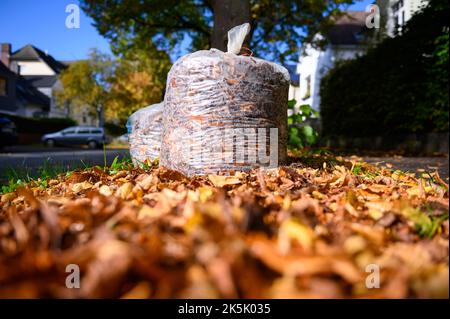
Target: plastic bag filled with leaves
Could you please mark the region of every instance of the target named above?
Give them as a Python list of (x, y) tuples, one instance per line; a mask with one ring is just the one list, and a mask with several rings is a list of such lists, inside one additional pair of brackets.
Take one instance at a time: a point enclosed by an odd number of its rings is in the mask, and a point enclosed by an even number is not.
[(150, 105), (137, 111), (130, 116), (126, 124), (129, 136), (130, 152), (134, 164), (138, 165), (147, 161), (152, 161), (159, 157), (161, 144), (162, 118), (162, 113), (164, 106), (164, 102), (161, 103)]
[(286, 158), (287, 124), (287, 104), (289, 81), (289, 73), (284, 67), (265, 60), (246, 55), (239, 55), (245, 37), (249, 31), (250, 26), (246, 24), (231, 29), (228, 34), (228, 49), (226, 53), (216, 49), (198, 51), (180, 58), (173, 66), (168, 75), (164, 108), (161, 159), (161, 166), (180, 171), (187, 175), (204, 174), (235, 171), (248, 171), (255, 167), (275, 167), (284, 162)]

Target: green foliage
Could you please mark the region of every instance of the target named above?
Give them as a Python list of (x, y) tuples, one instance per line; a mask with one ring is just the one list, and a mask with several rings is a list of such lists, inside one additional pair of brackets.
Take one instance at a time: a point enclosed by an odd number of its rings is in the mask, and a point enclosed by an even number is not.
[(410, 207), (404, 209), (402, 213), (403, 215), (414, 223), (417, 233), (422, 237), (432, 238), (441, 225), (444, 221), (448, 220), (449, 216), (448, 213), (437, 216), (431, 216), (421, 211), (421, 210)]
[(3, 116), (7, 117), (14, 122), (19, 133), (29, 133), (44, 134), (53, 132), (58, 131), (67, 127), (76, 125), (75, 121), (69, 118), (27, 118), (6, 114), (0, 116)]
[(50, 159), (46, 159), (41, 166), (39, 166), (34, 172), (30, 167), (24, 166), (26, 165), (16, 168), (9, 167), (5, 170), (4, 177), (9, 183), (1, 186), (1, 193), (7, 193), (15, 191), (19, 187), (31, 182), (40, 187), (45, 188), (48, 186), (48, 180), (52, 179), (60, 174), (64, 173), (68, 174), (68, 167), (50, 161)]
[(26, 183), (19, 179), (17, 180), (10, 179), (7, 185), (2, 185), (1, 188), (1, 194), (3, 194), (13, 192), (18, 188)]
[(367, 54), (354, 60), (340, 63), (325, 76), (321, 83), (321, 112), (324, 135), (363, 136), (389, 135), (395, 133), (426, 132), (437, 132), (448, 131), (449, 126), (448, 41), (448, 23), (449, 7), (447, 1), (431, 0), (430, 5), (409, 20), (402, 34), (384, 41), (374, 48), (370, 49)]
[(109, 56), (94, 49), (90, 53), (89, 59), (78, 61), (72, 64), (60, 74), (59, 78), (62, 84), (63, 90), (57, 92), (56, 97), (59, 105), (70, 105), (71, 108), (78, 110), (87, 108), (90, 114), (97, 114), (98, 108), (106, 106), (108, 95), (110, 88), (110, 78), (112, 77), (114, 70), (113, 62)]
[(352, 173), (357, 176), (358, 174), (359, 176), (362, 172), (362, 166), (360, 164), (356, 164), (352, 169)]
[[(170, 66), (170, 60), (167, 54), (156, 50), (147, 44), (142, 44), (144, 48), (139, 48), (124, 46), (127, 51), (115, 58), (101, 53), (96, 50), (91, 51), (89, 59), (75, 62), (59, 76), (64, 89), (57, 93), (56, 97), (60, 105), (69, 104), (74, 110), (87, 109), (91, 115), (97, 114), (98, 110), (102, 108), (104, 116), (111, 122), (117, 123), (125, 122), (129, 115), (136, 110), (145, 106), (161, 101), (165, 86), (166, 76)], [(113, 129), (110, 124), (109, 128)]]
[(104, 125), (104, 127), (109, 134), (113, 136), (119, 136), (128, 132), (124, 124), (122, 125), (116, 124), (112, 122), (105, 122)]
[[(127, 47), (150, 41), (160, 50), (179, 50), (187, 45), (185, 39), (191, 39), (189, 50), (209, 49), (213, 31), (215, 17), (225, 12), (214, 12), (214, 2), (219, 0), (187, 0), (183, 1), (167, 0), (120, 1), (106, 0), (82, 0), (81, 5), (83, 10), (94, 19), (96, 27), (100, 34), (110, 40), (115, 53), (127, 51)], [(248, 0), (250, 9), (250, 21), (252, 28), (250, 36), (250, 47), (256, 55), (268, 57), (281, 61), (288, 59), (295, 60), (298, 53), (298, 43), (313, 42), (315, 34), (321, 31), (326, 31), (332, 18), (338, 15), (343, 5), (352, 4), (355, 0), (310, 0), (306, 1), (280, 0), (275, 1), (267, 0)]]
[(314, 116), (318, 116), (318, 113), (314, 110), (308, 105), (300, 105), (298, 112), (295, 108), (296, 101), (291, 99), (288, 103), (288, 109), (292, 110), (292, 114), (288, 116), (288, 146), (293, 149), (303, 148), (307, 146), (311, 146), (317, 142), (318, 134), (310, 125), (305, 124), (305, 122)]
[(123, 170), (128, 170), (134, 167), (133, 166), (133, 165), (130, 157), (126, 157), (120, 158), (117, 156), (116, 156), (113, 161), (109, 167), (106, 167), (109, 174), (115, 174), (120, 171)]
[[(5, 170), (4, 178), (8, 181), (6, 185), (1, 185), (0, 190), (0, 194), (12, 192), (16, 190), (17, 188), (25, 185), (31, 183), (42, 188), (48, 187), (48, 181), (62, 174), (69, 176), (73, 174), (74, 170), (80, 167), (85, 170), (90, 170), (93, 168), (87, 165), (82, 161), (75, 161), (71, 164), (66, 166), (52, 162), (50, 159), (46, 159), (41, 166), (34, 170), (26, 166), (18, 168), (13, 168), (11, 167)], [(106, 162), (106, 150), (104, 150), (105, 160), (104, 167), (96, 166), (97, 169), (102, 170), (110, 174), (115, 174), (122, 170), (128, 170), (134, 167), (133, 166), (130, 156), (126, 156), (122, 157), (116, 156), (111, 164), (108, 166)]]
[(135, 111), (147, 105), (158, 103), (163, 99), (166, 79), (171, 66), (170, 57), (164, 52), (156, 49), (155, 46), (148, 42), (129, 45), (124, 45), (117, 60), (115, 62), (116, 67), (111, 82), (112, 86), (106, 109), (106, 116), (110, 119), (118, 119), (123, 122)]

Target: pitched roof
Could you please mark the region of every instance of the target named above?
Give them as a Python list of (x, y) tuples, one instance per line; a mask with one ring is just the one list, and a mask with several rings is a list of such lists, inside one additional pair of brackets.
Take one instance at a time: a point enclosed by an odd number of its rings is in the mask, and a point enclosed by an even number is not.
[[(50, 107), (50, 98), (46, 95), (41, 92), (30, 83), (28, 79), (13, 72), (8, 68), (0, 61), (0, 74), (8, 75), (16, 79), (16, 83), (15, 87), (16, 91), (16, 97), (27, 101), (33, 104), (43, 106), (47, 109), (51, 108)], [(56, 79), (56, 76), (53, 77)]]
[(54, 85), (58, 78), (58, 76), (56, 75), (51, 75), (47, 76), (22, 76), (29, 84), (35, 87), (40, 88), (50, 88)]
[(5, 66), (1, 60), (0, 63), (0, 74), (12, 76), (15, 76), (15, 73), (10, 70), (6, 65)]
[(355, 45), (360, 44), (365, 42), (368, 28), (366, 26), (366, 18), (369, 13), (362, 11), (346, 11), (342, 16), (338, 17), (336, 21), (333, 26), (329, 29), (328, 33), (328, 37), (331, 44), (336, 45)]
[(63, 70), (67, 68), (67, 66), (41, 50), (29, 44), (14, 52), (11, 56), (11, 60), (31, 61), (35, 61), (42, 60), (52, 69), (57, 73), (59, 73)]
[(28, 83), (26, 79), (22, 76), (18, 76), (16, 84), (16, 89), (17, 97), (25, 100), (34, 104), (40, 105), (45, 107), (46, 109), (50, 109), (50, 98)]

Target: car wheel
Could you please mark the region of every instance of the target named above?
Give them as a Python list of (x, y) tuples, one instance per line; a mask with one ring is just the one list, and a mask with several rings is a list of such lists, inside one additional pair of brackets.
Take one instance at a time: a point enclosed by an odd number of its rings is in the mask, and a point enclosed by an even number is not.
[(49, 139), (45, 141), (45, 145), (48, 147), (54, 147), (55, 145), (55, 141), (53, 139)]
[(88, 143), (88, 147), (91, 149), (96, 149), (97, 147), (98, 146), (96, 141), (89, 141)]

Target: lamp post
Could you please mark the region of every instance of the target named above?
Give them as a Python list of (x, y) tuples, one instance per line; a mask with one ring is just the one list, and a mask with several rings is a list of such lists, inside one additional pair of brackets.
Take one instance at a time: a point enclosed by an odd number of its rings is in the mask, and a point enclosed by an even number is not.
[(104, 123), (103, 114), (103, 106), (100, 104), (99, 104), (96, 109), (97, 111), (98, 127), (103, 127)]

